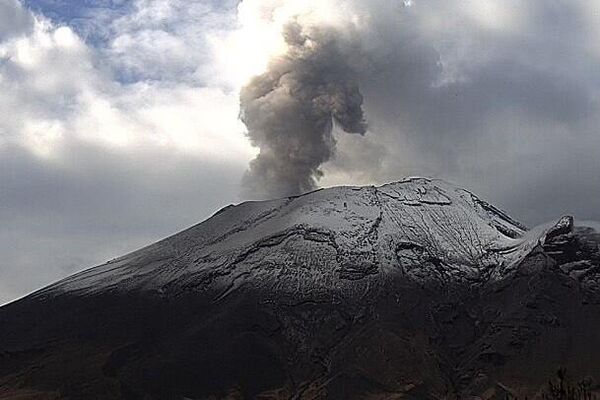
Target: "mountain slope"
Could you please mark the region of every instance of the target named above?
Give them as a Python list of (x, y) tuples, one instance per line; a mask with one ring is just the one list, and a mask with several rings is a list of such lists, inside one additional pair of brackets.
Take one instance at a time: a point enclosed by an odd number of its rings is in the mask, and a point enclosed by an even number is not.
[(576, 228), (571, 217), (530, 230), (471, 193), (438, 180), (411, 178), (381, 187), (341, 187), (321, 190), (298, 197), (228, 206), (203, 223), (143, 249), (72, 276), (0, 309), (0, 399), (23, 394), (24, 398), (237, 398), (412, 398), (459, 398), (511, 390), (522, 395), (535, 393), (557, 366), (566, 366), (576, 375), (600, 377), (600, 340), (595, 333), (600, 326), (599, 234), (591, 228)]

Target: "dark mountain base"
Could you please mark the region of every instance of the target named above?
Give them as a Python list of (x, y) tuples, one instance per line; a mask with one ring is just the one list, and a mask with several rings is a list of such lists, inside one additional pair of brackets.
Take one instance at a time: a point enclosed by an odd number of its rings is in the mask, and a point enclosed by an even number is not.
[(529, 256), (510, 282), (480, 290), (473, 286), (421, 287), (400, 279), (366, 292), (360, 299), (329, 299), (316, 297), (312, 302), (275, 301), (267, 295), (244, 290), (217, 303), (208, 294), (169, 299), (144, 295), (76, 297), (64, 296), (49, 302), (20, 301), (2, 309), (0, 319), (3, 329), (0, 364), (0, 399), (15, 398), (123, 399), (242, 398), (286, 399), (333, 398), (465, 398), (470, 395), (507, 391), (519, 396), (534, 395), (560, 365), (566, 367), (574, 377), (600, 377), (600, 299), (585, 297), (577, 283), (560, 272), (554, 261), (542, 252)]

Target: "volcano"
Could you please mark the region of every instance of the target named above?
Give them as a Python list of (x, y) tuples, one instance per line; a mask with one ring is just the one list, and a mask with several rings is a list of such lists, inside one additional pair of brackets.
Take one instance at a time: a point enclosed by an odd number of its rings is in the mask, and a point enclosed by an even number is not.
[(379, 187), (336, 187), (287, 198), (228, 206), (200, 224), (147, 247), (69, 277), (0, 308), (0, 399), (486, 399), (540, 395), (556, 368), (565, 368), (574, 381), (585, 380), (591, 389), (600, 375), (600, 233), (591, 227), (579, 226), (570, 215), (531, 230), (472, 193), (440, 180), (409, 178)]

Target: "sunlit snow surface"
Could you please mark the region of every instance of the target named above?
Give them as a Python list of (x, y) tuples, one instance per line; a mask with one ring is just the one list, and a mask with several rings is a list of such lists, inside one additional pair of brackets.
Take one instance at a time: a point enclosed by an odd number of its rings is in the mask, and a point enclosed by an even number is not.
[(64, 293), (87, 295), (108, 291), (144, 291), (163, 296), (175, 296), (185, 291), (215, 291), (215, 302), (248, 285), (287, 295), (301, 293), (305, 287), (328, 294), (352, 286), (356, 287), (384, 281), (400, 273), (417, 282), (452, 280), (475, 284), (501, 279), (515, 270), (522, 259), (544, 241), (546, 233), (557, 224), (552, 223), (527, 231), (525, 227), (471, 193), (442, 181), (423, 178), (408, 178), (401, 181), (378, 187), (338, 187), (320, 190), (296, 197), (262, 202), (246, 202), (239, 205), (226, 207), (207, 220), (187, 230), (145, 248), (72, 276), (38, 292), (36, 296), (46, 297)]

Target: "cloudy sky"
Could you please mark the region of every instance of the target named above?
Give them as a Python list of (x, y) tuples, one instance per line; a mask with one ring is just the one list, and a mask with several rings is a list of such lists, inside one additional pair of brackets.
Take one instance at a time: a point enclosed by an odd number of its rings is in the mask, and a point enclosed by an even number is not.
[(100, 263), (199, 222), (223, 206), (253, 196), (240, 185), (249, 162), (258, 154), (259, 141), (240, 120), (240, 91), (253, 77), (273, 70), (273, 59), (290, 51), (282, 37), (283, 27), (293, 19), (306, 28), (325, 27), (338, 36), (335, 59), (319, 53), (318, 60), (339, 60), (326, 68), (343, 67), (361, 90), (366, 134), (347, 133), (337, 124), (332, 133), (336, 143), (316, 164), (323, 173), (318, 185), (385, 183), (411, 174), (441, 177), (474, 191), (531, 226), (570, 213), (584, 220), (600, 220), (600, 4), (593, 0), (519, 0), (302, 0), (93, 0), (0, 0), (0, 303), (9, 301), (80, 269)]

